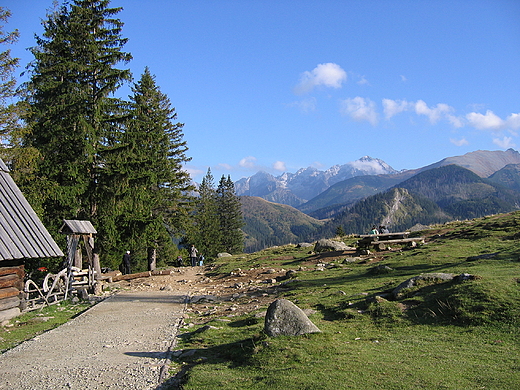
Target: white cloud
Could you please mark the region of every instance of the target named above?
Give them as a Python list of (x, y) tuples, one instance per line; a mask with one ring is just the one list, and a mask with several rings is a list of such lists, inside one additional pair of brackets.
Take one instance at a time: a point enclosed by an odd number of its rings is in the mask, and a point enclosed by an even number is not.
[(402, 82), (406, 82), (407, 80), (407, 79), (404, 75), (400, 75), (401, 80)]
[(449, 114), (454, 111), (453, 107), (443, 103), (440, 103), (433, 107), (428, 107), (426, 103), (422, 100), (418, 100), (415, 104), (415, 111), (417, 115), (423, 115), (427, 116), (432, 124), (436, 123), (444, 116)]
[(450, 139), (450, 142), (457, 146), (461, 146), (469, 144), (469, 142), (464, 138), (463, 138), (459, 140), (455, 139)]
[(377, 125), (378, 121), (378, 116), (376, 110), (375, 103), (369, 99), (360, 97), (356, 97), (354, 98), (350, 98), (342, 101), (342, 106), (341, 111), (342, 113), (351, 117), (357, 121), (369, 121), (373, 126)]
[(436, 124), (439, 120), (444, 118), (448, 120), (454, 127), (459, 128), (464, 126), (463, 120), (451, 113), (455, 111), (454, 108), (446, 104), (442, 103), (437, 104), (436, 106), (430, 107), (422, 100), (418, 100), (417, 102), (409, 102), (406, 100), (401, 100), (383, 99), (382, 101), (384, 114), (387, 120), (400, 113), (405, 111), (414, 110), (417, 115), (423, 115), (427, 116), (432, 124)]
[(277, 161), (273, 164), (273, 168), (278, 171), (285, 172), (286, 170), (286, 166), (285, 162), (280, 161)]
[(255, 166), (256, 161), (257, 159), (251, 155), (240, 160), (239, 165), (240, 167), (244, 168), (248, 168), (248, 169), (256, 167)]
[(324, 63), (319, 65), (311, 71), (306, 71), (301, 74), (299, 83), (294, 90), (296, 94), (302, 94), (310, 92), (316, 87), (321, 85), (334, 88), (340, 88), (343, 82), (347, 80), (347, 73), (338, 65), (334, 63)]
[(370, 85), (368, 81), (365, 77), (366, 76), (361, 76), (359, 80), (357, 82), (358, 85)]
[(507, 123), (488, 109), (485, 114), (473, 112), (466, 115), (466, 118), (471, 126), (481, 130), (494, 130), (492, 131), (500, 130), (504, 128)]
[(500, 147), (500, 148), (507, 149), (514, 147), (515, 147), (512, 137), (503, 137), (502, 139), (496, 138), (493, 139), (493, 143)]
[(469, 124), (477, 129), (482, 130), (499, 131), (508, 129), (514, 135), (516, 130), (520, 129), (520, 113), (513, 113), (508, 116), (505, 120), (501, 118), (492, 111), (488, 109), (485, 114), (483, 114), (476, 112), (472, 112), (466, 115), (466, 119), (468, 120)]
[(382, 101), (384, 114), (386, 119), (389, 119), (397, 114), (410, 109), (414, 104), (405, 100), (401, 100), (383, 99)]
[(455, 128), (459, 128), (464, 126), (464, 124), (461, 118), (450, 114), (447, 114), (446, 116), (448, 120)]
[(382, 174), (386, 173), (384, 167), (377, 161), (365, 161), (358, 160), (348, 163), (350, 165), (355, 169), (357, 169), (371, 172), (371, 174)]
[(506, 123), (507, 127), (513, 130), (517, 130), (520, 129), (520, 114), (515, 113), (511, 113), (506, 119)]

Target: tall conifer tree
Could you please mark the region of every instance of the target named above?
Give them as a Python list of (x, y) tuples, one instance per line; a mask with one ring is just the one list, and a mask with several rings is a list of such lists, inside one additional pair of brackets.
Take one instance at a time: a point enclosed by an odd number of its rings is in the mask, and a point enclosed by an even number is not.
[(221, 250), (232, 254), (241, 253), (244, 247), (244, 237), (241, 229), (244, 225), (243, 217), (241, 209), (241, 204), (239, 199), (236, 195), (234, 184), (228, 174), (227, 180), (223, 174), (217, 189), (218, 214), (220, 231), (220, 240)]
[(54, 232), (64, 218), (90, 219), (97, 225), (99, 199), (103, 196), (99, 192), (99, 179), (103, 163), (98, 152), (105, 147), (107, 138), (117, 126), (118, 116), (122, 113), (123, 102), (111, 96), (120, 86), (131, 78), (129, 70), (118, 69), (117, 66), (130, 60), (132, 55), (123, 51), (126, 39), (121, 37), (122, 22), (114, 17), (122, 8), (109, 8), (109, 0), (73, 0), (52, 13), (43, 24), (44, 32), (42, 37), (37, 37), (37, 46), (31, 50), (35, 58), (30, 69), (31, 75), (27, 88), (30, 110), (26, 119), (31, 131), (25, 140), (26, 145), (38, 149), (40, 156), (38, 171), (38, 181), (34, 183), (33, 192), (38, 195), (45, 212), (42, 219)]
[[(4, 139), (5, 136), (9, 134), (13, 127), (18, 121), (15, 106), (11, 100), (16, 94), (16, 80), (13, 74), (19, 63), (19, 59), (11, 57), (11, 53), (10, 49), (6, 49), (0, 52), (0, 136)], [(10, 32), (4, 31), (4, 23), (6, 23), (11, 15), (10, 11), (0, 6), (0, 45), (9, 45), (14, 43), (18, 40), (19, 34), (17, 30)]]
[[(110, 195), (105, 197), (106, 209), (116, 210), (115, 219), (110, 216), (103, 222), (108, 226), (112, 225), (111, 243), (118, 243), (122, 246), (133, 249), (134, 254), (143, 259), (146, 254), (154, 254), (158, 248), (160, 256), (173, 255), (173, 242), (168, 232), (181, 230), (187, 205), (186, 194), (192, 190), (189, 174), (183, 170), (183, 164), (191, 160), (186, 156), (187, 146), (183, 138), (183, 124), (176, 122), (177, 115), (167, 96), (161, 92), (147, 67), (140, 79), (132, 88), (129, 119), (123, 131), (118, 131), (111, 138), (104, 153), (105, 171), (103, 178), (104, 190)], [(105, 248), (113, 252), (118, 248)]]
[(214, 179), (210, 169), (208, 169), (207, 173), (203, 178), (198, 190), (199, 196), (196, 201), (195, 213), (193, 217), (193, 222), (187, 244), (193, 243), (204, 257), (212, 257), (216, 256), (220, 248), (220, 236), (217, 200)]

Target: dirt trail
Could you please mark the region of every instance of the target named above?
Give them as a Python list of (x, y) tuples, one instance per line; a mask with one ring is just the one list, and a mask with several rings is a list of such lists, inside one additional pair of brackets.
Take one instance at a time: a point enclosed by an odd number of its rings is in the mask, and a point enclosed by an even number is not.
[(36, 337), (0, 355), (0, 389), (38, 390), (53, 389), (95, 390), (100, 389), (158, 389), (168, 369), (170, 351), (174, 346), (177, 333), (186, 309), (186, 302), (193, 284), (201, 277), (199, 268), (185, 268), (174, 275), (141, 281), (141, 286), (154, 288), (135, 289), (135, 282), (125, 282), (121, 287), (129, 290), (120, 292), (103, 301), (64, 325)]

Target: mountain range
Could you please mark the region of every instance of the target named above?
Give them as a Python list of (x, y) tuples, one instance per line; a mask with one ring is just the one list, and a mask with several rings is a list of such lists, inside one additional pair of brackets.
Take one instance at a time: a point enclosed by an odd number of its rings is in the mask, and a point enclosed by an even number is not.
[[(405, 230), (416, 224), (430, 224), (456, 219), (466, 219), (496, 213), (511, 211), (520, 208), (520, 154), (511, 148), (505, 151), (476, 151), (460, 156), (449, 157), (430, 165), (412, 170), (397, 171), (381, 160), (366, 156), (356, 161), (342, 165), (337, 165), (325, 171), (312, 168), (301, 169), (294, 174), (286, 173), (276, 177), (264, 172), (260, 172), (248, 178), (242, 179), (235, 184), (237, 193), (241, 198), (258, 197), (270, 201), (263, 203), (273, 209), (273, 202), (286, 205), (291, 212), (293, 220), (299, 212), (304, 215), (306, 229), (295, 228), (296, 234), (291, 230), (291, 224), (284, 214), (262, 213), (257, 200), (255, 204), (255, 223), (258, 227), (260, 217), (264, 226), (280, 225), (280, 220), (286, 220), (286, 228), (277, 232), (273, 241), (272, 233), (260, 234), (248, 225), (251, 221), (249, 207), (253, 201), (243, 202), (243, 212), (246, 224), (244, 231), (256, 247), (276, 241), (275, 245), (333, 235), (336, 228), (340, 225), (346, 233), (363, 233), (373, 224), (385, 224), (396, 230)], [(288, 236), (281, 231), (291, 231)], [(301, 220), (294, 226), (302, 226)]]
[(241, 179), (235, 182), (235, 186), (236, 194), (240, 196), (257, 196), (273, 202), (296, 206), (303, 204), (317, 196), (334, 184), (353, 177), (367, 175), (394, 174), (399, 173), (383, 161), (379, 159), (375, 159), (368, 156), (365, 156), (357, 160), (343, 165), (336, 165), (324, 171), (320, 171), (313, 167), (303, 168), (299, 170), (294, 174), (286, 172), (279, 176), (275, 177), (267, 172), (261, 171), (250, 177)]

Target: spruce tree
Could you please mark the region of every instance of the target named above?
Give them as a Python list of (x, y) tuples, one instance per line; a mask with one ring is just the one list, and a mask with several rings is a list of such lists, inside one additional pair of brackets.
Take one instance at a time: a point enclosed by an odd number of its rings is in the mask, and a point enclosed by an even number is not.
[(228, 174), (227, 180), (223, 174), (219, 183), (217, 190), (217, 195), (218, 213), (220, 233), (220, 244), (221, 250), (232, 254), (241, 253), (244, 247), (244, 236), (241, 229), (244, 225), (243, 217), (241, 209), (241, 204), (239, 199), (236, 195), (234, 184)]
[(179, 232), (183, 225), (182, 216), (186, 214), (187, 201), (186, 194), (192, 190), (188, 173), (183, 170), (183, 164), (191, 160), (186, 156), (187, 146), (183, 138), (183, 124), (176, 122), (177, 115), (167, 96), (161, 92), (148, 68), (146, 68), (139, 81), (133, 85), (129, 108), (129, 116), (124, 129), (113, 134), (102, 155), (105, 163), (104, 174), (102, 178), (103, 190), (106, 194), (104, 208), (116, 210), (115, 218), (110, 216), (103, 222), (110, 227), (111, 237), (105, 249), (110, 252), (116, 252), (117, 248), (108, 248), (110, 242), (133, 249), (134, 257), (142, 260), (146, 255), (154, 256), (159, 249), (159, 257), (173, 256), (175, 249), (169, 232)]
[(196, 246), (200, 253), (206, 257), (215, 257), (220, 250), (220, 243), (221, 239), (219, 225), (217, 199), (213, 176), (209, 168), (207, 173), (204, 177), (198, 190), (199, 196), (196, 201), (195, 213), (192, 219), (193, 222), (188, 237), (188, 245), (192, 243)]
[[(15, 105), (12, 100), (16, 95), (16, 80), (13, 73), (19, 64), (19, 58), (12, 58), (10, 48), (0, 52), (0, 135), (4, 145), (6, 137), (18, 122), (18, 118)], [(4, 23), (6, 23), (11, 15), (10, 11), (0, 6), (0, 45), (9, 45), (15, 43), (18, 39), (19, 35), (18, 31), (8, 32), (4, 32)]]
[(30, 68), (30, 79), (27, 84), (27, 102), (30, 108), (26, 118), (31, 132), (25, 136), (25, 144), (38, 150), (40, 155), (37, 170), (37, 180), (32, 181), (32, 192), (45, 211), (43, 221), (52, 232), (56, 232), (63, 219), (89, 219), (97, 226), (100, 211), (98, 207), (102, 195), (99, 191), (100, 176), (104, 163), (100, 158), (100, 152), (106, 145), (107, 139), (119, 125), (119, 118), (124, 106), (123, 102), (111, 96), (120, 86), (131, 79), (130, 71), (116, 67), (131, 60), (131, 54), (122, 51), (127, 39), (121, 37), (122, 22), (114, 17), (122, 8), (109, 8), (109, 0), (75, 0), (60, 7), (43, 22), (44, 30), (43, 36), (35, 38), (37, 45), (32, 50), (34, 58)]
[[(21, 120), (26, 105), (21, 101), (15, 101), (22, 93), (15, 88), (17, 83), (14, 73), (19, 65), (19, 59), (11, 57), (11, 53), (10, 48), (0, 52), (0, 158), (8, 165), (11, 170), (11, 175), (18, 185), (22, 186), (33, 178), (35, 164), (38, 158), (38, 152), (35, 148), (25, 147), (23, 144), (23, 138), (26, 133), (27, 129)], [(4, 23), (7, 23), (12, 13), (5, 8), (0, 7), (0, 45), (9, 45), (17, 42), (19, 35), (17, 30), (10, 32), (4, 31)], [(25, 194), (36, 211), (42, 213), (33, 200), (33, 194)]]

